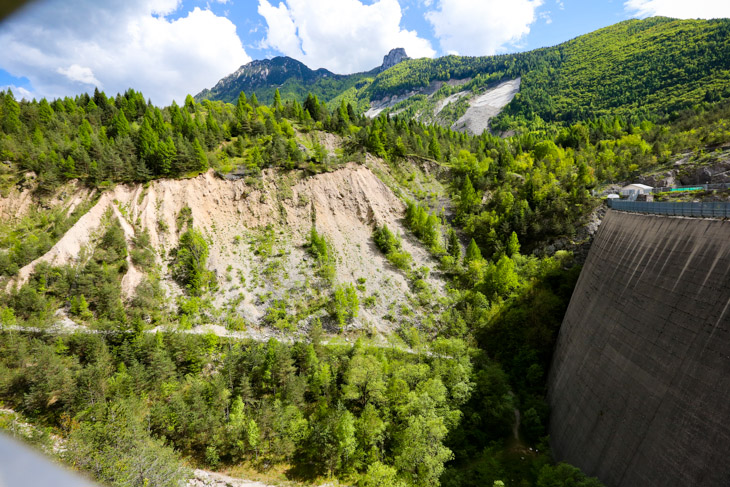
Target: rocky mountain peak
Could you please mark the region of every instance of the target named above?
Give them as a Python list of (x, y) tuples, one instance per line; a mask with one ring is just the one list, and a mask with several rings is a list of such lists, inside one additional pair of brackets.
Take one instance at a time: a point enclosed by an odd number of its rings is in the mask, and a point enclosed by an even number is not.
[(381, 66), (380, 71), (384, 71), (405, 60), (410, 59), (407, 54), (404, 48), (394, 48), (384, 57), (383, 62)]

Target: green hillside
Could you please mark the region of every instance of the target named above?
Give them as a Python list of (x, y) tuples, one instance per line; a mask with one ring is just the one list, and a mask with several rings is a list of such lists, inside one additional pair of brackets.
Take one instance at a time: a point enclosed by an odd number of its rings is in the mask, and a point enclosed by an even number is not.
[[(310, 91), (322, 101), (336, 105), (343, 98), (361, 110), (373, 101), (422, 89), (433, 82), (472, 78), (460, 89), (478, 93), (500, 81), (522, 77), (521, 92), (492, 126), (504, 130), (528, 122), (573, 122), (606, 115), (637, 115), (643, 117), (666, 114), (688, 108), (698, 103), (730, 97), (730, 20), (680, 20), (658, 17), (642, 20), (625, 21), (558, 45), (522, 53), (483, 57), (448, 56), (436, 59), (419, 59), (407, 60), (373, 77), (362, 74), (329, 78), (276, 80), (276, 86), (264, 84), (231, 86), (226, 94), (212, 98), (232, 101), (233, 90), (250, 88), (264, 95), (266, 100), (273, 99), (273, 90), (279, 85), (283, 98), (292, 97), (302, 101)], [(458, 90), (447, 87), (436, 98), (442, 98)], [(419, 103), (417, 99), (397, 107), (403, 109)]]
[(508, 128), (514, 119), (533, 120), (538, 117), (545, 121), (570, 122), (606, 115), (647, 115), (671, 113), (704, 101), (716, 101), (730, 96), (730, 20), (679, 20), (664, 18), (652, 18), (644, 20), (629, 20), (574, 39), (560, 45), (519, 54), (472, 58), (452, 56), (433, 60), (425, 59), (407, 61), (381, 74), (360, 94), (367, 99), (375, 99), (426, 86), (432, 81), (476, 77), (466, 88), (476, 91), (495, 81), (522, 77), (521, 92), (508, 107), (498, 124), (501, 128)]
[(675, 20), (664, 17), (623, 22), (575, 39), (554, 48), (545, 50), (540, 65), (523, 73), (523, 91), (509, 108), (508, 114), (530, 118), (534, 114), (548, 121), (572, 121), (605, 115), (668, 113), (690, 107), (696, 103), (730, 97), (730, 20)]

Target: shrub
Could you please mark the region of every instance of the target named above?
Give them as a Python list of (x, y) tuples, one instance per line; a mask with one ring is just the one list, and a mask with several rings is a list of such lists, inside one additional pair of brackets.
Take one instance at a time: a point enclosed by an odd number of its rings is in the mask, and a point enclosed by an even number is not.
[(374, 233), (374, 239), (377, 246), (385, 255), (388, 260), (397, 268), (402, 270), (406, 270), (410, 269), (412, 258), (410, 254), (402, 249), (402, 243), (400, 237), (394, 234), (385, 225), (376, 229)]
[(352, 284), (339, 285), (335, 290), (329, 305), (329, 310), (330, 314), (337, 322), (341, 330), (348, 322), (358, 316), (359, 308), (359, 300), (355, 288)]
[(308, 252), (316, 259), (318, 267), (317, 275), (331, 283), (335, 276), (334, 255), (331, 246), (325, 237), (317, 233), (315, 226), (311, 229), (307, 247)]
[(174, 279), (188, 290), (188, 292), (194, 296), (200, 296), (213, 279), (212, 273), (206, 269), (206, 265), (209, 252), (208, 245), (203, 236), (199, 231), (191, 228), (182, 234), (179, 245), (177, 249), (173, 264), (173, 275)]

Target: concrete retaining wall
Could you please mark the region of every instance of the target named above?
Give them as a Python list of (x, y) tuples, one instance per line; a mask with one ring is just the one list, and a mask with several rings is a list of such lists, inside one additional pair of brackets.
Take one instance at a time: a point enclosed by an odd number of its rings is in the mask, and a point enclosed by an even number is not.
[(563, 322), (550, 371), (548, 400), (551, 406), (551, 444), (556, 458), (574, 464), (611, 487), (660, 486), (730, 486), (730, 255), (730, 221), (668, 217), (609, 211), (595, 238)]

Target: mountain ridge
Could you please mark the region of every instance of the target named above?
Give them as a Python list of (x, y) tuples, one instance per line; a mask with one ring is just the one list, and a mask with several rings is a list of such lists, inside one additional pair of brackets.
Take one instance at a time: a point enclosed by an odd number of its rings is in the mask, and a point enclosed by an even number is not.
[(303, 101), (310, 92), (331, 107), (347, 101), (359, 112), (386, 106), (385, 113), (395, 113), (451, 128), (470, 107), (469, 97), (457, 97), (445, 107), (440, 102), (460, 92), (477, 96), (505, 81), (522, 78), (521, 91), (492, 124), (497, 131), (508, 131), (526, 123), (539, 125), (542, 121), (568, 123), (599, 116), (612, 116), (640, 112), (646, 117), (679, 111), (700, 103), (730, 97), (730, 19), (698, 20), (681, 20), (661, 17), (627, 20), (580, 36), (560, 44), (520, 53), (473, 57), (451, 55), (438, 58), (403, 59), (388, 69), (348, 75), (333, 75), (310, 82), (298, 81), (291, 77), (279, 85), (230, 84), (226, 93), (203, 91), (196, 98), (233, 102), (241, 89), (248, 94), (253, 90), (262, 101), (271, 102), (275, 88), (280, 90), (282, 98), (293, 98)]
[(336, 82), (345, 82), (351, 79), (369, 75), (374, 76), (391, 68), (403, 61), (410, 59), (404, 48), (397, 47), (384, 56), (382, 64), (366, 72), (347, 74), (337, 74), (324, 68), (312, 69), (300, 61), (288, 56), (277, 56), (270, 59), (254, 60), (240, 67), (234, 72), (223, 78), (212, 88), (203, 90), (195, 96), (195, 100), (212, 99), (218, 99), (229, 102), (234, 103), (241, 91), (248, 93), (256, 92), (258, 98), (267, 103), (273, 100), (273, 93), (277, 88), (293, 82), (298, 82), (308, 85), (314, 85), (319, 82), (330, 80)]

